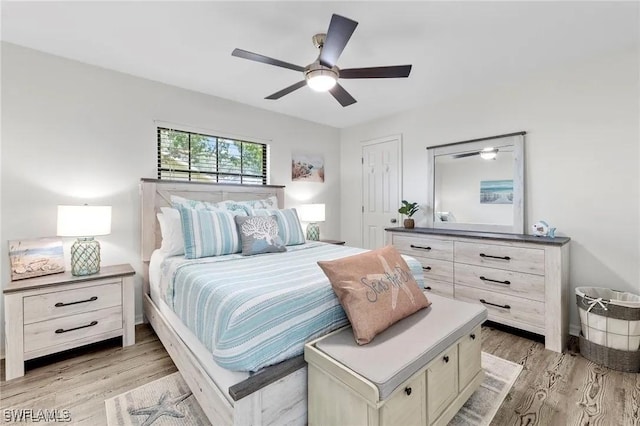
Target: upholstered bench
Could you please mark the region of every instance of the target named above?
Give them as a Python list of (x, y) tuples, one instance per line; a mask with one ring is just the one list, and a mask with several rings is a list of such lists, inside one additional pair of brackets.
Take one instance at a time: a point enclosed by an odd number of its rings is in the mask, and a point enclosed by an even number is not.
[(487, 310), (481, 306), (429, 294), (432, 305), (400, 321), (378, 335), (371, 343), (362, 346), (356, 345), (351, 327), (341, 329), (308, 343), (305, 347), (305, 358), (308, 363), (308, 425), (424, 425), (447, 424), (482, 381), (480, 325), (487, 319)]

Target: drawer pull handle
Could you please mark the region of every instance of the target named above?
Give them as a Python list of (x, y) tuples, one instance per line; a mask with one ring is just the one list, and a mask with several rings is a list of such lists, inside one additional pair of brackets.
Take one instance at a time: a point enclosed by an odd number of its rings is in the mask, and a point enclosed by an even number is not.
[(416, 245), (411, 244), (410, 247), (415, 249), (430, 250), (431, 250), (431, 247), (416, 246)]
[(405, 392), (407, 396), (411, 395), (412, 391), (412, 388), (410, 387), (406, 387), (405, 390)]
[(425, 271), (430, 271), (432, 268), (429, 266), (425, 267), (423, 267), (421, 268)]
[(475, 333), (471, 333), (473, 334), (470, 334), (470, 338), (473, 340), (475, 340), (476, 336)]
[(81, 326), (73, 328), (67, 329), (59, 329), (55, 330), (55, 333), (58, 334), (64, 333), (76, 330), (94, 326), (98, 324), (98, 321), (92, 321), (92, 322), (86, 325)]
[(88, 299), (74, 302), (66, 303), (59, 302), (54, 305), (56, 307), (61, 307), (73, 305), (77, 304), (90, 302), (98, 300), (98, 296), (94, 296)]
[(433, 289), (429, 286), (425, 287), (425, 289), (430, 291)]
[(509, 285), (511, 284), (510, 281), (506, 280), (504, 281), (489, 279), (483, 276), (478, 277), (483, 281), (485, 281), (497, 283), (502, 284)]
[(485, 258), (491, 258), (496, 259), (507, 260), (507, 261), (511, 259), (509, 256), (497, 256), (487, 255), (483, 253), (480, 253), (479, 256)]
[(511, 309), (510, 305), (502, 305), (496, 304), (489, 302), (483, 299), (480, 299), (479, 301), (484, 304), (498, 307), (506, 309)]
[(447, 363), (449, 362), (449, 356), (447, 355), (446, 354), (443, 358), (444, 362)]

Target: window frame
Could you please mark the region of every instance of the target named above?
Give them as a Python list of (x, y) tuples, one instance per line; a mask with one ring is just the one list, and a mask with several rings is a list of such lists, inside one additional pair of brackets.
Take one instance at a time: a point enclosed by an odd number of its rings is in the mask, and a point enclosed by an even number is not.
[[(196, 179), (199, 176), (207, 176), (211, 177), (210, 183), (250, 185), (269, 185), (269, 145), (264, 142), (259, 142), (231, 136), (209, 134), (202, 131), (194, 130), (187, 130), (166, 125), (156, 124), (157, 152), (157, 176), (158, 180), (175, 180), (185, 182), (207, 182), (207, 180)], [(188, 135), (188, 166), (185, 168), (179, 168), (163, 167), (162, 162), (162, 136), (163, 132), (178, 132)], [(194, 135), (216, 139), (215, 160), (215, 171), (202, 171), (193, 168), (191, 138)], [(239, 145), (240, 150), (239, 157), (240, 161), (239, 172), (220, 171), (220, 146), (217, 140), (223, 140), (230, 141)], [(262, 150), (262, 174), (245, 173), (243, 156), (244, 144), (248, 144), (260, 146)], [(220, 177), (234, 177), (239, 178), (239, 182), (235, 181), (226, 181)], [(186, 176), (167, 177), (162, 175), (171, 172)], [(251, 182), (244, 182), (244, 178), (251, 179)], [(260, 180), (259, 184), (256, 180)]]

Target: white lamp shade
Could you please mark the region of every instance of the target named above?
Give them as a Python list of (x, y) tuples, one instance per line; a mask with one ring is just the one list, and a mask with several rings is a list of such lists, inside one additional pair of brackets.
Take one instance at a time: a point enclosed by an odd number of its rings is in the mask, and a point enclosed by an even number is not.
[(57, 225), (57, 235), (68, 237), (90, 237), (102, 235), (106, 235), (111, 233), (111, 216), (112, 206), (66, 206), (62, 205), (58, 206)]
[(321, 222), (325, 221), (325, 204), (304, 204), (299, 207), (300, 220), (306, 222)]

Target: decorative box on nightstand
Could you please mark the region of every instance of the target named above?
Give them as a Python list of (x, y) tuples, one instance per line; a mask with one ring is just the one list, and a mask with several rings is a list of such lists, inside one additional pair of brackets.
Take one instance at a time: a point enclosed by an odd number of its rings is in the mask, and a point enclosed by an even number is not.
[(85, 276), (73, 276), (68, 272), (12, 282), (4, 290), (6, 355), (5, 361), (6, 381), (24, 375), (24, 361), (122, 335), (123, 347), (135, 344), (134, 315), (134, 292), (133, 277), (135, 272), (131, 265), (123, 264), (102, 267), (99, 273)]

